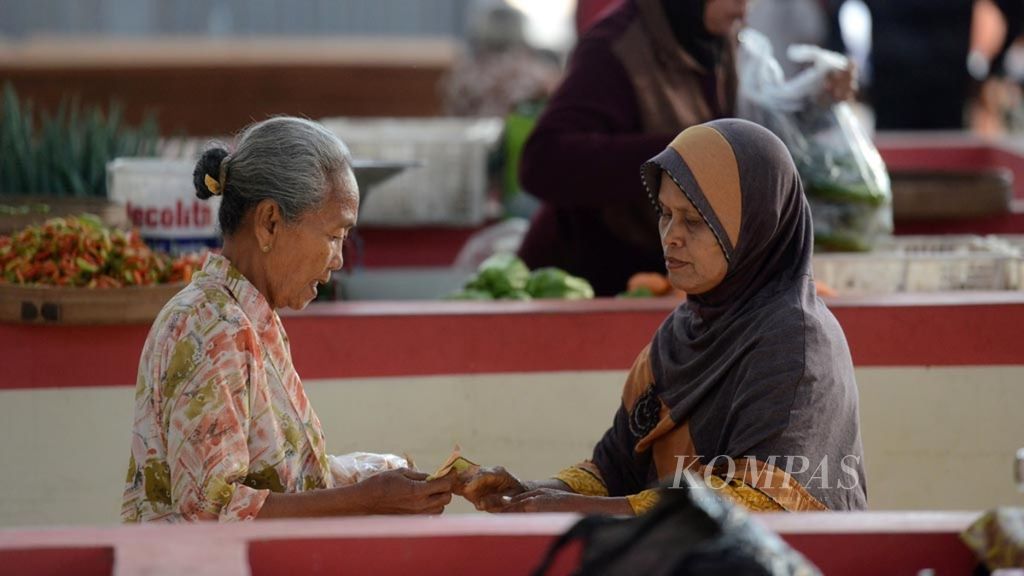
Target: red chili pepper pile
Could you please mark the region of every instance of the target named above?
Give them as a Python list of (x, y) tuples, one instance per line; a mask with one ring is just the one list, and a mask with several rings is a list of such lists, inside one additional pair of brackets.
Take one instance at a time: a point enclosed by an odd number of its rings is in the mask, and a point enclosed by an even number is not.
[(0, 236), (0, 283), (35, 284), (97, 288), (110, 288), (190, 281), (192, 272), (200, 267), (204, 254), (188, 254), (176, 259), (153, 251), (143, 242), (136, 231), (128, 232), (107, 228), (97, 219), (89, 215), (50, 219), (43, 225), (29, 227), (10, 236)]

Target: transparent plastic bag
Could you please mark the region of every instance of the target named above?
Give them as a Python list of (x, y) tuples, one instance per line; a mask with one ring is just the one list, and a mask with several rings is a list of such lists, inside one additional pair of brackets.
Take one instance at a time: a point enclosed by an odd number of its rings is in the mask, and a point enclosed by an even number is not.
[(808, 65), (806, 69), (787, 80), (767, 38), (755, 30), (745, 28), (740, 35), (738, 112), (740, 116), (769, 128), (787, 145), (802, 179), (814, 219), (816, 245), (826, 249), (866, 251), (870, 249), (879, 239), (892, 234), (892, 202), (890, 181), (884, 162), (848, 103), (832, 101), (825, 93), (825, 84), (830, 73), (849, 66), (846, 56), (813, 46), (793, 45), (787, 51), (790, 60)]
[(328, 459), (335, 486), (345, 486), (350, 485), (382, 472), (389, 470), (410, 467), (408, 459), (392, 454), (379, 454), (363, 452), (355, 452), (343, 455), (329, 455)]
[(468, 273), (476, 271), (482, 262), (494, 254), (503, 252), (516, 253), (520, 246), (529, 228), (529, 221), (522, 218), (510, 218), (487, 227), (473, 234), (464, 244), (453, 263), (453, 267)]
[(813, 215), (815, 239), (816, 245), (828, 250), (839, 251), (868, 251), (879, 239), (890, 235), (892, 230), (891, 212), (871, 204), (855, 202), (831, 201), (818, 198), (808, 195), (808, 201)]

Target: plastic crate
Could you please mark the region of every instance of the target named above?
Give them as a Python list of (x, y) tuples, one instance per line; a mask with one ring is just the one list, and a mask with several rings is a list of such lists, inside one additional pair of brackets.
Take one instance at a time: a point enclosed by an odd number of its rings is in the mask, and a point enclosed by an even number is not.
[(396, 226), (437, 225), (473, 227), (482, 224), (487, 219), (488, 159), (501, 134), (504, 122), (496, 118), (474, 119), (443, 118), (431, 119), (375, 119), (329, 118), (321, 121), (347, 144), (355, 157), (380, 161), (415, 162), (421, 164), (375, 187), (360, 210), (360, 224)]
[(998, 237), (964, 236), (898, 236), (882, 241), (872, 253), (817, 253), (814, 258), (814, 273), (816, 278), (842, 294), (860, 294), (980, 290), (1019, 290), (1023, 288), (1021, 279), (1023, 272), (1021, 249)]

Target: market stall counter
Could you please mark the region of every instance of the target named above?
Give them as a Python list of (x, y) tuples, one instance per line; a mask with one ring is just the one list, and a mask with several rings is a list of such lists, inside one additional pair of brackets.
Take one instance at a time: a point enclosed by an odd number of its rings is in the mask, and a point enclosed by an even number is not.
[[(474, 573), (499, 576), (528, 574), (539, 565), (548, 547), (579, 518), (573, 515), (548, 514), (540, 515), (505, 515), (498, 517), (375, 518), (332, 520), (280, 521), (234, 525), (167, 526), (0, 531), (0, 563), (14, 572), (28, 576), (41, 575), (182, 574), (202, 566), (206, 572), (226, 575), (315, 574), (418, 574), (423, 576)], [(759, 515), (759, 519), (830, 576), (908, 574), (960, 575), (970, 573), (977, 561), (958, 537), (977, 515), (972, 513), (862, 513), (835, 515), (801, 513)], [(568, 574), (579, 552), (567, 551), (549, 574)]]
[[(558, 302), (360, 302), (313, 304), (304, 312), (283, 314), (295, 364), (330, 439), (329, 452), (338, 454), (359, 450), (410, 454), (426, 466), (443, 461), (456, 442), (480, 464), (502, 464), (529, 477), (545, 477), (588, 455), (614, 414), (628, 367), (676, 302), (671, 299)], [(1024, 428), (1018, 409), (1024, 404), (1024, 351), (1020, 332), (1024, 322), (1024, 292), (1008, 291), (843, 297), (826, 300), (847, 335), (856, 369), (871, 510), (978, 510), (1021, 502), (1010, 471)], [(0, 385), (0, 422), (8, 440), (0, 444), (1, 478), (9, 495), (0, 502), (0, 525), (104, 523), (116, 521), (127, 462), (136, 372), (147, 325), (67, 326), (0, 324), (0, 348), (4, 365)], [(457, 498), (451, 511), (472, 511), (472, 507)]]

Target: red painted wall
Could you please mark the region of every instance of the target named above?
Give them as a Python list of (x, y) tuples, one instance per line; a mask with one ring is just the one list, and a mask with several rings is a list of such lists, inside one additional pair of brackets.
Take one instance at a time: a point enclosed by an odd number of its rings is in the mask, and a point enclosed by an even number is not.
[[(675, 305), (674, 301), (599, 300), (583, 302), (469, 303), (443, 302), (341, 303), (313, 305), (305, 312), (283, 317), (300, 377), (312, 379), (550, 371), (626, 370)], [(830, 307), (844, 329), (856, 366), (942, 366), (1023, 364), (1024, 292), (920, 295), (834, 300)], [(149, 328), (143, 325), (70, 327), (0, 324), (0, 353), (3, 364), (0, 389), (135, 385), (139, 356)]]

